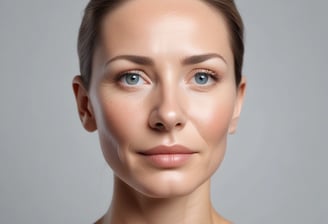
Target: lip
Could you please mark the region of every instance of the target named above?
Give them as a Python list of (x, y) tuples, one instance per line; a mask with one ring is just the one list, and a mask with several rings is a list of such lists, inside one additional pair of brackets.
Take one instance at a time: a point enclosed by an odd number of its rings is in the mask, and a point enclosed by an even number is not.
[(186, 147), (181, 145), (165, 146), (161, 145), (139, 153), (141, 155), (152, 165), (158, 168), (162, 168), (166, 169), (171, 168), (177, 168), (182, 166), (186, 164), (191, 159), (192, 155), (197, 153)]
[(140, 153), (140, 154), (147, 155), (152, 155), (169, 154), (193, 154), (194, 152), (188, 148), (184, 146), (180, 145), (166, 146), (162, 145), (150, 149)]

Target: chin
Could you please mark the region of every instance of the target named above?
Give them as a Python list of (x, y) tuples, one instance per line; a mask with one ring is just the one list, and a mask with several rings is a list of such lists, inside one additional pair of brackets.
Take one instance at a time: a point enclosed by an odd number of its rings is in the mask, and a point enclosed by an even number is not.
[(204, 189), (203, 187), (207, 188), (209, 185), (209, 180), (210, 176), (206, 177), (203, 176), (202, 179), (196, 175), (187, 175), (175, 170), (159, 171), (158, 173), (152, 175), (148, 175), (142, 179), (136, 180), (131, 183), (127, 183), (133, 190), (138, 192), (145, 196), (150, 198), (165, 199), (173, 198), (186, 196), (191, 194), (195, 191), (199, 189)]
[(140, 190), (138, 189), (137, 188), (138, 192), (147, 197), (157, 199), (167, 199), (181, 197), (189, 195), (193, 193), (197, 188), (198, 187), (186, 186), (170, 186), (170, 188), (164, 188), (166, 187), (161, 188), (155, 187), (154, 188), (150, 187), (146, 186), (148, 187), (141, 188)]

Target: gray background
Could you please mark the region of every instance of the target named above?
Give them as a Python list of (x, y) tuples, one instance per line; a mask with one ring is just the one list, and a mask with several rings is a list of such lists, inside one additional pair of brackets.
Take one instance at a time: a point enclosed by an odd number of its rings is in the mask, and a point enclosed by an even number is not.
[[(238, 133), (229, 138), (230, 142), (225, 160), (213, 181), (213, 192), (214, 204), (222, 214), (238, 223), (255, 224), (298, 223), (328, 223), (327, 212), (328, 195), (327, 162), (328, 91), (327, 56), (328, 50), (327, 1), (322, 0), (308, 1), (238, 0), (237, 2), (246, 25), (246, 51), (244, 72), (248, 80), (248, 89)], [(111, 173), (101, 154), (96, 134), (90, 134), (84, 131), (78, 119), (71, 87), (72, 76), (79, 73), (76, 50), (76, 40), (78, 28), (86, 1), (2, 0), (0, 4), (0, 70), (1, 74), (0, 91), (0, 223), (91, 223), (106, 211), (111, 195)]]

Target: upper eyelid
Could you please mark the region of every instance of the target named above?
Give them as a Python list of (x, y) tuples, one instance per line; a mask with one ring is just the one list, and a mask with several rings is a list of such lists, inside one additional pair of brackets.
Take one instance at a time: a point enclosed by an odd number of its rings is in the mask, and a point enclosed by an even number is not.
[(201, 68), (195, 68), (197, 69), (193, 69), (192, 73), (191, 71), (192, 75), (192, 76), (198, 72), (203, 72), (207, 73), (213, 78), (216, 80), (222, 79), (221, 78), (220, 72), (219, 74), (218, 72), (211, 70), (213, 69)]
[(196, 72), (199, 71), (206, 72), (212, 74), (216, 74), (218, 73), (210, 69), (204, 68), (197, 68), (192, 70)]
[(135, 73), (139, 75), (140, 75), (141, 78), (145, 79), (144, 75), (142, 74), (146, 74), (144, 71), (135, 69), (131, 69), (133, 70), (128, 70), (121, 72), (118, 73), (117, 78), (119, 80), (124, 76), (128, 74)]
[(127, 70), (119, 73), (119, 75), (123, 75), (131, 73), (138, 73), (136, 74), (146, 73), (144, 71), (135, 69), (131, 69), (133, 70)]

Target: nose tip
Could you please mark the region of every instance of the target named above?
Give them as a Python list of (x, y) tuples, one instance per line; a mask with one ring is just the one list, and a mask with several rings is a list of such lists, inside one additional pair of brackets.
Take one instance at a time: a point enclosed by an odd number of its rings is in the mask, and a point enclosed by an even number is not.
[(174, 79), (175, 76), (172, 78), (173, 73), (169, 73), (162, 78), (159, 83), (154, 90), (153, 94), (151, 94), (150, 103), (150, 108), (149, 120), (148, 120), (150, 128), (156, 131), (165, 132), (169, 132), (174, 130), (178, 130), (182, 129), (185, 125), (186, 121), (186, 109), (188, 101), (183, 90), (177, 83), (180, 83)]
[(178, 105), (174, 107), (168, 107), (168, 105), (160, 107), (158, 107), (153, 110), (150, 115), (149, 122), (149, 126), (154, 130), (163, 132), (167, 132), (176, 129), (181, 129), (184, 127), (185, 123), (185, 118), (181, 110), (178, 106)]

